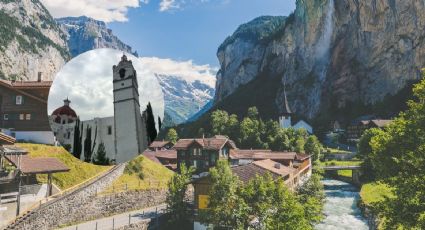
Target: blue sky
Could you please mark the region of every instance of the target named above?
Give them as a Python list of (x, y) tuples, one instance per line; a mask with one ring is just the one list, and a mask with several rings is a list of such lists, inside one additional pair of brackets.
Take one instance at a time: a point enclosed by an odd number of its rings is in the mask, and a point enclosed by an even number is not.
[(118, 37), (138, 51), (141, 56), (164, 58), (179, 61), (187, 61), (192, 60), (194, 64), (199, 65), (208, 64), (213, 67), (218, 67), (218, 61), (216, 57), (216, 49), (226, 37), (232, 34), (239, 25), (262, 15), (289, 15), (295, 8), (295, 0), (73, 0), (71, 5), (68, 0), (41, 0), (54, 17), (79, 16), (83, 15), (107, 22), (109, 26)]
[(129, 21), (125, 22), (115, 22), (109, 23), (109, 27), (126, 43), (130, 45), (135, 49), (143, 56), (154, 56), (162, 58), (170, 58), (178, 61), (191, 59), (197, 64), (209, 64), (213, 66), (219, 66), (216, 56), (216, 51), (218, 47), (225, 38), (233, 33), (240, 24), (247, 22), (261, 15), (288, 15), (295, 9), (295, 0), (229, 0), (225, 1), (211, 0), (209, 2), (188, 4), (179, 9), (173, 9), (169, 11), (161, 12), (158, 9), (158, 5), (153, 2), (139, 8), (129, 9), (128, 16)]

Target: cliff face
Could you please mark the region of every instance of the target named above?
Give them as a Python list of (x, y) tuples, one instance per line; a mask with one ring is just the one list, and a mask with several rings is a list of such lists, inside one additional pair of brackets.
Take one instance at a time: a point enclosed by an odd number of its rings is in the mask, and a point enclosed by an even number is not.
[[(297, 0), (297, 7), (294, 13), (287, 18), (277, 17), (262, 17), (243, 25), (219, 47), (217, 55), (222, 66), (217, 76), (215, 103), (225, 103), (228, 97), (237, 92), (244, 85), (258, 78), (273, 79), (280, 85), (268, 103), (280, 111), (283, 98), (283, 86), (285, 82), (289, 102), (293, 111), (301, 116), (314, 120), (318, 117), (332, 115), (336, 120), (345, 115), (341, 111), (355, 104), (363, 107), (372, 106), (397, 93), (411, 82), (421, 78), (420, 69), (425, 66), (425, 13), (425, 2), (421, 0), (400, 1), (396, 0)], [(253, 35), (267, 31), (263, 39), (253, 39), (245, 32)]]
[(56, 73), (69, 57), (68, 49), (66, 45), (65, 36), (49, 13), (38, 0), (24, 0), (18, 1), (0, 0), (0, 79), (36, 80), (38, 72), (43, 72), (43, 80), (51, 80)]
[(67, 42), (71, 53), (73, 57), (90, 50), (98, 48), (111, 48), (131, 53), (137, 56), (136, 52), (132, 52), (132, 48), (128, 45), (125, 44), (115, 36), (112, 32), (112, 30), (108, 29), (105, 23), (85, 16), (79, 17), (72, 17), (60, 18), (56, 20), (61, 26), (64, 32), (67, 36)]

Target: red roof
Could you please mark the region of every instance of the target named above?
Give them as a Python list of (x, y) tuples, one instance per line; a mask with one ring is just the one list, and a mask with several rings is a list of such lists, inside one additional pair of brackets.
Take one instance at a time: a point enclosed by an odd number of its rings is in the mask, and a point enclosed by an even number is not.
[(65, 115), (70, 116), (76, 118), (77, 118), (77, 115), (73, 109), (68, 105), (63, 105), (65, 106), (60, 107), (53, 111), (52, 115), (60, 116), (61, 115)]

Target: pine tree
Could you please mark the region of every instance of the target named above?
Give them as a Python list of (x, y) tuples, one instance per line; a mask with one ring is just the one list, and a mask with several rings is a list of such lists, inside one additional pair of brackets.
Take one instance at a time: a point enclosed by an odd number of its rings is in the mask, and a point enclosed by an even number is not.
[(110, 160), (109, 159), (106, 155), (106, 153), (105, 146), (103, 142), (101, 142), (98, 147), (96, 154), (93, 160), (93, 163), (97, 165), (108, 165), (110, 164)]
[(84, 141), (84, 157), (86, 162), (90, 162), (91, 160), (92, 153), (91, 150), (92, 143), (91, 136), (91, 128), (88, 126), (87, 125), (86, 132), (86, 137)]
[(80, 120), (78, 117), (75, 124), (74, 133), (74, 138), (72, 152), (74, 156), (75, 157), (79, 159), (80, 159), (81, 155), (81, 147), (80, 130)]
[(146, 116), (147, 114), (146, 121), (146, 126), (148, 138), (148, 142), (149, 144), (155, 140), (157, 136), (157, 131), (155, 125), (155, 118), (153, 114), (152, 106), (151, 106), (150, 102), (149, 102), (146, 109)]

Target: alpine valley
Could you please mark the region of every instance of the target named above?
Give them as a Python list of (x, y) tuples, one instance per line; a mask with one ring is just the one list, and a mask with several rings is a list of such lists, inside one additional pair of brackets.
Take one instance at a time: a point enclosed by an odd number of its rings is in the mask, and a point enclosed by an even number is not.
[[(21, 1), (0, 1), (0, 16), (2, 20), (0, 32), (11, 37), (1, 36), (0, 47), (0, 79), (31, 80), (37, 80), (37, 73), (42, 72), (43, 80), (53, 80), (55, 75), (68, 60), (84, 52), (98, 48), (114, 48), (138, 56), (137, 52), (114, 35), (104, 22), (84, 16), (53, 19), (45, 7), (37, 0), (25, 0)], [(162, 87), (165, 98), (165, 115), (164, 126), (170, 126), (184, 122), (197, 112), (214, 97), (215, 77), (206, 78), (198, 75), (188, 76), (171, 75), (160, 73), (155, 73)]]
[(276, 120), (279, 112), (283, 111), (284, 87), (291, 108), (296, 115), (311, 122), (317, 131), (328, 128), (335, 120), (344, 125), (361, 115), (372, 114), (385, 118), (393, 116), (406, 108), (405, 101), (410, 98), (412, 85), (421, 79), (421, 68), (425, 63), (425, 19), (424, 15), (425, 3), (421, 0), (400, 1), (388, 0), (346, 0), (342, 1), (304, 0), (296, 0), (296, 10), (287, 17), (280, 16), (276, 17), (266, 16), (260, 17), (240, 26), (235, 32), (224, 41), (218, 49), (217, 54), (221, 67), (217, 75), (217, 80), (214, 107), (243, 116), (249, 106), (256, 106), (263, 118)]

